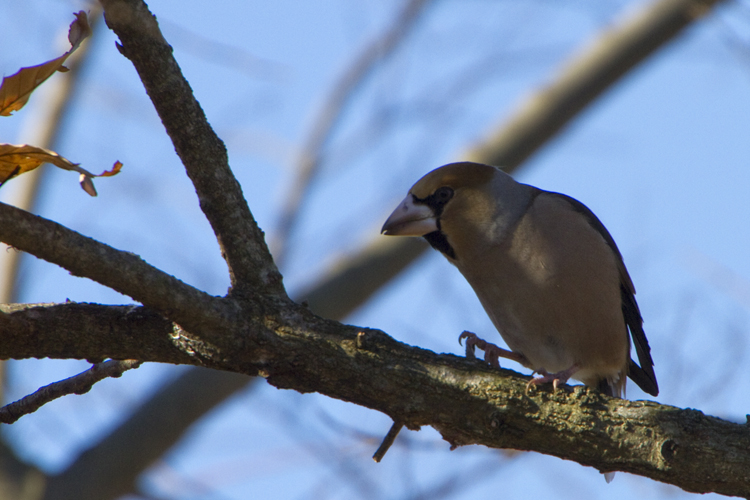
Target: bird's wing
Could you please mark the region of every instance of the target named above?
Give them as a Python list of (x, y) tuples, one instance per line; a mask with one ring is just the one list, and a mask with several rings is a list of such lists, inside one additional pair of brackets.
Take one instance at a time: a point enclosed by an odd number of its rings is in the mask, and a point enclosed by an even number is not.
[(625, 265), (621, 254), (614, 240), (606, 228), (591, 210), (576, 199), (560, 193), (549, 192), (550, 195), (557, 196), (567, 201), (575, 211), (584, 216), (589, 223), (602, 237), (616, 255), (620, 278), (622, 309), (624, 319), (634, 343), (640, 366), (631, 359), (629, 363), (628, 372), (629, 377), (645, 392), (655, 397), (659, 392), (649, 345), (642, 325), (643, 321), (635, 296), (635, 289)]

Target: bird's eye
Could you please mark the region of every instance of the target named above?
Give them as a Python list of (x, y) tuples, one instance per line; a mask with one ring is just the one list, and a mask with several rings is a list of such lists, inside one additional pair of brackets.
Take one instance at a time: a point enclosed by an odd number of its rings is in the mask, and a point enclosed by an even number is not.
[(454, 192), (452, 188), (444, 186), (437, 189), (433, 195), (435, 200), (438, 204), (442, 205), (448, 202), (452, 197)]

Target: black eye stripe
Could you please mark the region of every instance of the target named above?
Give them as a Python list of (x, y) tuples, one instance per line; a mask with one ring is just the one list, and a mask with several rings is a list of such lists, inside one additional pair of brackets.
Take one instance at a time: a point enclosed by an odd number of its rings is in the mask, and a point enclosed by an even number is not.
[(414, 196), (414, 201), (418, 203), (424, 204), (431, 208), (436, 216), (440, 216), (444, 207), (453, 196), (454, 192), (452, 188), (446, 186), (442, 186), (434, 191), (432, 194), (422, 199), (420, 199)]
[(441, 252), (448, 257), (454, 260), (457, 258), (454, 250), (449, 243), (441, 228), (441, 222), (440, 217), (446, 204), (454, 195), (454, 190), (447, 186), (442, 186), (426, 197), (421, 199), (412, 194), (414, 203), (426, 205), (431, 209), (436, 219), (437, 231), (424, 235), (424, 237), (432, 247)]

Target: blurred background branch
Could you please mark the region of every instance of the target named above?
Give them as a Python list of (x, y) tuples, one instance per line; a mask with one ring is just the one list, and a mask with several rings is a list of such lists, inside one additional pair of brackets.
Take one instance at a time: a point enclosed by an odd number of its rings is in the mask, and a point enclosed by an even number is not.
[[(55, 151), (68, 113), (71, 111), (82, 76), (90, 64), (90, 48), (98, 37), (97, 33), (101, 28), (101, 5), (94, 3), (88, 17), (94, 34), (65, 62), (69, 71), (58, 75), (39, 90), (44, 102), (37, 101), (33, 107), (33, 111), (26, 116), (21, 136), (21, 142)], [(11, 194), (8, 203), (30, 212), (35, 212), (40, 193), (42, 192), (44, 175), (49, 169), (44, 166), (23, 175), (3, 189)], [(0, 252), (0, 303), (16, 303), (23, 292), (23, 282), (18, 279), (24, 254), (20, 252)]]
[(324, 162), (324, 149), (332, 133), (358, 89), (385, 59), (400, 47), (430, 4), (431, 0), (406, 0), (401, 11), (387, 29), (361, 51), (333, 86), (313, 123), (304, 142), (297, 162), (293, 184), (285, 198), (286, 202), (281, 211), (272, 246), (273, 254), (279, 268), (283, 268), (287, 252), (288, 240), (295, 227), (300, 213), (318, 172)]
[[(38, 99), (25, 118), (21, 138), (22, 142), (44, 148), (55, 150), (68, 114), (72, 108), (81, 79), (90, 63), (91, 48), (101, 28), (101, 6), (97, 3), (90, 6), (89, 19), (94, 34), (66, 61), (69, 72), (58, 75), (40, 89)], [(0, 498), (15, 498), (19, 500), (37, 500), (44, 490), (45, 479), (43, 472), (24, 463), (4, 441), (0, 441)], [(29, 212), (35, 212), (43, 188), (45, 173), (50, 170), (44, 165), (4, 186), (3, 193), (9, 195), (8, 202)], [(0, 256), (0, 303), (14, 303), (22, 299), (24, 282), (20, 277), (25, 253), (17, 251), (1, 251)], [(4, 403), (8, 372), (6, 361), (0, 361), (0, 402)]]
[[(599, 96), (655, 51), (673, 38), (719, 1), (662, 0), (645, 5), (639, 12), (628, 14), (591, 41), (518, 106), (509, 117), (501, 119), (481, 143), (469, 148), (457, 158), (499, 165), (511, 173)], [(215, 407), (256, 382), (241, 376), (190, 368), (152, 395), (113, 431), (84, 451), (63, 470), (50, 476), (45, 498), (90, 498), (107, 499), (138, 491), (138, 478), (186, 436), (186, 431)], [(330, 137), (351, 105), (352, 98), (384, 59), (397, 52), (432, 2), (411, 0), (404, 2), (392, 23), (356, 57), (327, 95), (319, 113), (304, 135), (293, 186), (285, 198), (274, 246), (279, 264), (286, 259), (301, 211), (318, 174), (326, 165)], [(312, 310), (331, 319), (344, 320), (425, 252), (426, 244), (417, 238), (400, 240), (377, 237), (340, 259), (311, 284), (300, 287), (295, 296), (298, 300), (307, 300)], [(22, 462), (12, 454), (4, 458), (8, 471), (17, 469)], [(452, 485), (465, 483), (448, 478), (433, 487), (452, 492)], [(40, 477), (34, 467), (22, 466), (19, 478)], [(7, 295), (5, 301), (17, 301), (19, 288), (9, 287), (17, 295)], [(31, 127), (41, 132), (53, 120)], [(56, 132), (52, 132), (46, 144), (53, 145)], [(59, 105), (62, 110), (71, 99), (65, 97)], [(6, 282), (10, 272), (2, 271), (0, 277)], [(1, 258), (16, 252), (1, 252)], [(81, 485), (91, 488), (84, 494)], [(199, 42), (199, 52), (206, 50)]]

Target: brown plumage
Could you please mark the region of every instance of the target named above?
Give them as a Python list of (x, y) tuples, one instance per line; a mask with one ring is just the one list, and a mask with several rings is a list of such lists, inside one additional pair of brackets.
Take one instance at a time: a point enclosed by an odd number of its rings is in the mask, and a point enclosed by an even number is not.
[[(628, 375), (646, 392), (655, 396), (658, 390), (648, 343), (642, 328), (642, 319), (634, 296), (635, 290), (616, 245), (607, 230), (589, 209), (573, 198), (519, 183), (495, 167), (466, 162), (446, 165), (427, 174), (414, 185), (405, 199), (382, 226), (384, 234), (422, 236), (456, 266), (473, 288), (485, 310), (512, 352), (491, 346), (485, 352), (510, 358), (541, 374), (531, 383), (564, 382), (571, 377), (611, 395), (622, 397)], [(630, 335), (634, 342), (640, 366), (630, 358)], [(483, 348), (485, 343), (469, 334), (469, 341)]]

